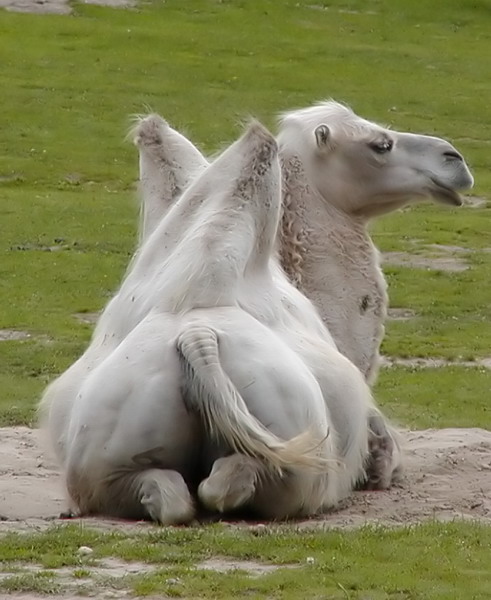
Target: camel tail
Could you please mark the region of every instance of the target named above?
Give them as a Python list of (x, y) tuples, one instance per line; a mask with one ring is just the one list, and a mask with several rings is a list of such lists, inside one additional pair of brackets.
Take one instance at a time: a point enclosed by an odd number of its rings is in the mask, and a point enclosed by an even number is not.
[(222, 438), (235, 451), (262, 459), (272, 468), (278, 471), (290, 467), (300, 467), (324, 473), (328, 468), (328, 461), (319, 455), (319, 449), (322, 445), (308, 431), (287, 441), (282, 440), (266, 428), (250, 413), (244, 400), (222, 367), (219, 354), (219, 342), (217, 334), (214, 330), (206, 326), (196, 325), (188, 328), (178, 336), (177, 346), (181, 359), (186, 380), (186, 394), (188, 405), (201, 415), (211, 435)]

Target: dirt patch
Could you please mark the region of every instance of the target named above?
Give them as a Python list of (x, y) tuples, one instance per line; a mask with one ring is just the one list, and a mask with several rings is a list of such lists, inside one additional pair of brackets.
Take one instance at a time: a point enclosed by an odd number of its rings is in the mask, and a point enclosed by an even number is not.
[(388, 320), (397, 321), (405, 321), (418, 317), (415, 311), (410, 309), (404, 308), (389, 308), (387, 312), (387, 316)]
[[(55, 464), (47, 458), (43, 450), (40, 432), (26, 427), (0, 428), (0, 514), (2, 518), (21, 520), (33, 518), (48, 519), (57, 515), (65, 503), (64, 491)], [(2, 530), (4, 523), (0, 523), (0, 531)]]
[(26, 12), (52, 14), (67, 14), (71, 13), (71, 8), (69, 5), (67, 0), (0, 0), (0, 7), (4, 8), (10, 11), (17, 12)]
[(468, 196), (463, 198), (464, 204), (464, 206), (471, 208), (482, 208), (486, 206), (488, 202), (486, 198), (482, 197), (476, 197)]
[(11, 341), (26, 340), (32, 338), (31, 334), (25, 331), (14, 330), (6, 329), (0, 329), (0, 341)]
[(103, 6), (107, 6), (115, 8), (130, 8), (135, 6), (136, 2), (132, 0), (81, 0), (83, 3)]
[(418, 245), (418, 251), (424, 251), (424, 254), (409, 253), (401, 251), (387, 252), (382, 254), (382, 264), (403, 266), (413, 268), (445, 271), (454, 272), (461, 272), (469, 269), (470, 264), (466, 261), (466, 257), (476, 251), (487, 253), (491, 253), (491, 248), (480, 248), (476, 250), (455, 245), (433, 244), (428, 244), (421, 246), (421, 240), (413, 240), (415, 246)]
[(433, 244), (429, 244), (424, 247), (430, 250), (439, 254), (452, 253), (457, 253), (457, 254), (461, 253), (466, 254), (474, 252), (472, 249), (466, 248), (459, 246), (455, 245)]
[[(385, 492), (355, 492), (339, 511), (303, 522), (301, 526), (357, 526), (367, 523), (401, 524), (419, 522), (429, 519), (478, 518), (491, 524), (491, 432), (480, 429), (445, 429), (403, 432), (402, 437), (406, 455), (406, 474), (401, 486)], [(61, 523), (56, 517), (66, 508), (61, 480), (56, 467), (43, 453), (39, 431), (21, 427), (0, 429), (0, 513), (4, 519), (0, 524), (0, 531), (44, 529), (54, 522)], [(108, 529), (119, 528), (131, 533), (152, 528), (149, 523), (130, 523), (114, 520), (92, 518), (83, 520), (85, 526)]]
[(40, 564), (30, 563), (9, 563), (9, 567), (12, 571), (2, 571), (0, 574), (0, 581), (10, 577), (25, 573), (36, 574), (48, 571), (53, 572), (56, 577), (56, 582), (66, 587), (77, 585), (77, 581), (74, 577), (74, 572), (83, 569), (87, 574), (79, 579), (92, 577), (113, 578), (122, 578), (128, 575), (136, 575), (148, 573), (156, 570), (160, 566), (135, 561), (129, 562), (114, 558), (107, 558), (105, 559), (96, 561), (94, 565), (82, 562), (78, 566), (52, 568), (48, 569)]
[(447, 520), (458, 518), (478, 519), (491, 524), (491, 432), (476, 428), (472, 429), (450, 429), (403, 432), (402, 437), (406, 458), (406, 473), (401, 486), (385, 492), (358, 492), (352, 495), (345, 508), (324, 518), (323, 522), (316, 518), (313, 523), (327, 526), (356, 526), (366, 523), (389, 524), (406, 524), (424, 521), (428, 519)]
[(94, 325), (98, 320), (100, 316), (100, 312), (90, 313), (92, 312), (87, 312), (85, 313), (74, 313), (73, 315), (75, 319), (82, 323)]
[[(58, 589), (64, 592), (51, 597), (61, 600), (77, 600), (89, 597), (101, 600), (130, 598), (134, 598), (134, 594), (129, 590), (125, 589), (125, 577), (152, 573), (162, 568), (162, 564), (148, 564), (134, 561), (128, 562), (119, 559), (109, 558), (90, 563), (81, 562), (78, 566), (63, 567), (47, 569), (40, 564), (26, 563), (9, 563), (8, 570), (0, 572), (0, 583), (13, 578), (22, 578), (28, 576), (40, 577), (51, 582)], [(298, 568), (298, 565), (279, 565), (265, 564), (254, 561), (238, 560), (223, 558), (213, 558), (200, 563), (191, 568), (199, 570), (209, 570), (221, 573), (226, 573), (239, 570), (254, 578), (270, 573), (282, 568)], [(20, 596), (16, 594), (13, 598), (27, 600), (35, 600), (47, 597), (34, 594), (25, 594)], [(182, 582), (180, 578), (170, 576), (165, 582), (170, 586), (177, 586)], [(159, 600), (169, 597), (159, 596)]]
[[(10, 596), (11, 600), (46, 600), (47, 596), (46, 595), (42, 595), (27, 593), (29, 594), (17, 594)], [(56, 600), (87, 600), (87, 596), (73, 595), (51, 595), (47, 597)], [(109, 596), (91, 596), (91, 598), (96, 598), (96, 600), (99, 598), (102, 600), (103, 598), (109, 600)], [(121, 599), (127, 596), (122, 594), (121, 594)]]
[(426, 256), (401, 252), (386, 252), (382, 254), (382, 260), (383, 264), (393, 265), (419, 269), (434, 270), (453, 272), (461, 272), (467, 270), (469, 267), (465, 260), (457, 256)]
[[(52, 14), (70, 14), (72, 9), (68, 0), (0, 0), (0, 8), (4, 8), (10, 11), (19, 12), (26, 12)], [(135, 2), (131, 0), (79, 0), (83, 3), (114, 7), (112, 8), (130, 8), (135, 6)]]
[(305, 5), (306, 10), (307, 9), (319, 11), (332, 11), (336, 12), (340, 14), (357, 14), (376, 15), (379, 13), (369, 10), (361, 10), (345, 9), (339, 8), (339, 9), (331, 7), (324, 5), (314, 4), (309, 5)]
[(461, 367), (479, 367), (487, 369), (491, 369), (491, 357), (479, 359), (471, 361), (456, 360), (456, 361), (440, 358), (401, 358), (385, 356), (381, 356), (381, 366), (384, 367), (400, 366), (414, 368), (437, 368), (454, 366)]
[(236, 560), (223, 558), (213, 558), (202, 562), (195, 566), (197, 569), (210, 570), (217, 572), (225, 573), (236, 570), (241, 570), (246, 572), (252, 576), (261, 576), (275, 571), (281, 568), (296, 568), (296, 566), (264, 564), (253, 561)]

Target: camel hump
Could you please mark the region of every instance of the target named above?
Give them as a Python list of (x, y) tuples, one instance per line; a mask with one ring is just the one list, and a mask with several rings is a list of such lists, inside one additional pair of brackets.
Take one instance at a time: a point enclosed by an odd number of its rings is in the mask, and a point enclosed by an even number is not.
[(290, 467), (301, 467), (323, 472), (327, 470), (327, 461), (315, 453), (315, 443), (310, 432), (306, 432), (286, 441), (282, 440), (267, 429), (250, 412), (243, 398), (223, 368), (220, 360), (218, 333), (209, 326), (194, 324), (183, 330), (177, 339), (177, 348), (181, 359), (185, 379), (186, 401), (190, 409), (196, 411), (202, 418), (208, 431), (211, 435), (222, 439), (236, 452), (263, 459), (270, 468), (277, 471)]
[[(252, 122), (242, 137), (212, 163), (184, 195), (175, 207), (179, 210), (187, 202), (188, 196), (201, 195), (203, 201), (189, 217), (182, 211), (176, 225), (183, 229), (181, 237), (177, 242), (171, 259), (167, 258), (166, 289), (173, 290), (171, 310), (177, 311), (223, 305), (232, 305), (236, 303), (237, 289), (246, 274), (267, 274), (275, 242), (281, 207), (280, 182), (280, 171), (276, 141), (270, 132), (258, 122)], [(162, 233), (176, 234), (169, 229), (174, 222), (171, 212), (163, 222)], [(162, 245), (168, 243), (168, 237), (162, 237)]]

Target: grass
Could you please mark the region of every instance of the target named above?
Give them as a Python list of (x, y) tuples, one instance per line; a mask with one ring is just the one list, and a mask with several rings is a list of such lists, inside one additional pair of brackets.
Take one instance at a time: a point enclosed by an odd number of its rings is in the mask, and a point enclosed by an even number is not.
[(491, 389), (491, 370), (482, 368), (462, 368), (453, 366), (444, 368), (411, 368), (395, 367), (381, 371), (375, 390), (375, 396), (386, 414), (400, 424), (413, 429), (456, 427), (480, 427), (491, 430), (491, 409), (487, 390)]
[[(137, 206), (135, 199), (136, 151), (124, 141), (130, 114), (152, 109), (161, 113), (175, 126), (184, 130), (207, 153), (238, 136), (241, 121), (252, 113), (273, 128), (275, 113), (331, 96), (349, 103), (360, 114), (398, 129), (449, 137), (468, 159), (477, 180), (473, 195), (490, 198), (491, 174), (488, 168), (491, 133), (490, 83), (488, 61), (491, 15), (485, 0), (318, 0), (309, 3), (290, 0), (169, 0), (142, 4), (135, 10), (120, 10), (76, 4), (72, 16), (20, 14), (0, 11), (0, 30), (2, 134), (0, 138), (0, 329), (28, 331), (30, 339), (0, 343), (0, 425), (35, 424), (35, 403), (46, 384), (79, 356), (90, 338), (91, 327), (77, 320), (74, 314), (101, 310), (118, 284), (134, 247)], [(472, 523), (428, 524), (394, 530), (364, 528), (356, 531), (297, 531), (293, 526), (269, 527), (260, 537), (247, 530), (218, 527), (153, 530), (147, 534), (105, 533), (71, 525), (32, 535), (7, 534), (0, 537), (0, 593), (73, 591), (88, 594), (100, 589), (127, 589), (136, 594), (191, 598), (322, 598), (378, 600), (480, 599), (489, 596), (491, 529)], [(457, 273), (389, 266), (386, 270), (392, 306), (415, 310), (415, 319), (388, 322), (383, 352), (396, 357), (442, 357), (455, 361), (488, 357), (491, 346), (489, 223), (491, 203), (478, 208), (453, 209), (427, 204), (384, 217), (373, 224), (373, 236), (380, 249), (428, 255), (430, 244), (458, 246), (471, 251), (463, 256), (470, 269)], [(488, 398), (491, 387), (490, 371), (456, 366), (430, 370), (399, 367), (381, 371), (375, 392), (385, 411), (400, 424), (412, 427), (491, 426)], [(197, 568), (201, 561), (217, 556), (280, 565), (278, 570), (255, 578), (242, 569), (222, 574)], [(117, 579), (94, 574), (93, 565), (110, 557), (151, 564), (152, 571)], [(83, 544), (94, 548), (93, 556), (81, 558), (76, 550)], [(69, 582), (59, 574), (62, 567), (70, 570)]]
[[(77, 358), (89, 340), (90, 327), (75, 320), (74, 313), (99, 311), (117, 286), (134, 246), (137, 209), (135, 198), (136, 153), (124, 140), (129, 115), (152, 107), (185, 131), (208, 153), (238, 135), (239, 121), (252, 113), (273, 127), (276, 112), (329, 96), (351, 103), (360, 114), (402, 129), (450, 137), (468, 158), (476, 176), (475, 195), (487, 196), (491, 183), (487, 162), (491, 132), (491, 108), (481, 100), (488, 84), (485, 60), (491, 18), (482, 3), (438, 0), (432, 3), (372, 0), (307, 3), (173, 0), (142, 5), (136, 10), (118, 10), (74, 4), (74, 16), (0, 13), (1, 87), (10, 91), (1, 98), (4, 125), (0, 142), (0, 209), (3, 233), (0, 245), (0, 328), (29, 331), (30, 340), (0, 342), (0, 424), (34, 423), (36, 401), (47, 382)], [(425, 244), (459, 245), (476, 252), (465, 257), (472, 267), (461, 274), (392, 267), (386, 268), (392, 305), (416, 310), (416, 320), (389, 323), (382, 351), (393, 356), (439, 356), (453, 360), (486, 357), (491, 346), (491, 318), (487, 287), (491, 270), (487, 236), (488, 205), (482, 208), (453, 210), (433, 205), (420, 206), (383, 218), (373, 225), (374, 238), (381, 249), (423, 253)]]
[[(485, 598), (491, 582), (488, 566), (491, 556), (491, 529), (480, 525), (454, 522), (443, 524), (434, 523), (390, 530), (367, 527), (354, 531), (299, 530), (288, 525), (268, 527), (259, 535), (249, 529), (217, 525), (206, 528), (162, 529), (131, 535), (118, 532), (101, 532), (78, 526), (56, 527), (35, 535), (9, 534), (0, 539), (0, 556), (4, 571), (10, 572), (12, 564), (26, 568), (34, 562), (40, 570), (35, 573), (22, 572), (0, 581), (0, 589), (7, 591), (22, 589), (38, 590), (40, 585), (64, 589), (56, 569), (72, 567), (72, 589), (80, 578), (88, 591), (91, 583), (101, 589), (124, 587), (139, 595), (158, 595), (187, 598), (228, 598), (235, 597), (293, 599), (299, 597), (320, 598), (441, 600), (451, 598)], [(119, 559), (120, 564), (135, 562), (149, 565), (147, 572), (118, 578), (103, 578), (92, 571), (109, 557)], [(234, 564), (238, 567), (223, 573), (204, 569), (202, 561), (219, 556), (225, 564)], [(274, 565), (279, 568), (252, 576), (245, 560), (258, 565)], [(89, 559), (79, 557), (76, 549), (85, 544), (94, 550)]]

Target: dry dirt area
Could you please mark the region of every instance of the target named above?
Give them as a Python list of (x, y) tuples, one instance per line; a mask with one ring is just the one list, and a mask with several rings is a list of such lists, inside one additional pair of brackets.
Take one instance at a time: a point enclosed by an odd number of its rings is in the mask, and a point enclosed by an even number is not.
[[(403, 443), (406, 453), (406, 475), (401, 487), (385, 492), (356, 492), (342, 509), (332, 514), (303, 522), (302, 526), (356, 526), (368, 522), (384, 523), (392, 525), (418, 522), (428, 519), (477, 518), (491, 523), (491, 431), (475, 429), (450, 429), (403, 432)], [(54, 464), (46, 458), (39, 431), (22, 427), (0, 428), (0, 531), (43, 529), (49, 526), (65, 508), (64, 496), (58, 472)], [(153, 526), (148, 524), (119, 522), (103, 519), (84, 519), (85, 524), (106, 528), (119, 527), (130, 531)]]
[[(0, 8), (4, 8), (11, 11), (18, 12), (46, 13), (57, 14), (69, 14), (73, 11), (68, 0), (0, 0)], [(95, 4), (103, 6), (110, 6), (116, 8), (127, 8), (135, 6), (134, 0), (78, 0), (86, 4)]]
[(381, 356), (381, 368), (389, 368), (395, 366), (399, 366), (413, 368), (438, 368), (454, 366), (470, 368), (474, 368), (478, 367), (482, 369), (491, 369), (491, 357), (472, 360), (451, 360), (439, 358), (424, 358), (420, 357), (408, 358), (404, 358), (385, 356)]
[[(401, 266), (410, 268), (428, 270), (435, 270), (453, 272), (460, 272), (465, 271), (470, 268), (470, 263), (466, 260), (474, 251), (471, 249), (453, 245), (431, 244), (427, 244), (419, 248), (419, 252), (424, 251), (424, 253), (410, 253), (401, 251), (393, 252), (384, 252), (382, 255), (382, 264)], [(488, 253), (491, 252), (491, 248), (481, 248), (480, 252)]]

